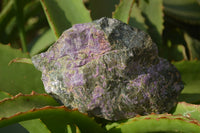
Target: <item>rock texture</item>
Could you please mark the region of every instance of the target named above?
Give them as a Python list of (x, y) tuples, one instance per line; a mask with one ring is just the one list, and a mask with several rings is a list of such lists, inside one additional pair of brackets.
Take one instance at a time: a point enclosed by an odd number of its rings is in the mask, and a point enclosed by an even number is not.
[(90, 115), (103, 118), (110, 120), (119, 120), (133, 117), (138, 114), (143, 115), (153, 112), (158, 113), (162, 113), (170, 111), (177, 103), (177, 97), (183, 88), (183, 84), (181, 81), (180, 75), (176, 68), (165, 59), (158, 57), (158, 52), (156, 44), (152, 42), (150, 36), (144, 32), (138, 29), (132, 27), (115, 19), (105, 18), (100, 19), (89, 23), (75, 25), (71, 28), (65, 31), (54, 45), (49, 48), (47, 52), (42, 53), (33, 57), (32, 60), (36, 68), (42, 71), (42, 79), (47, 93), (51, 94), (69, 108), (78, 108), (80, 112), (88, 113)]

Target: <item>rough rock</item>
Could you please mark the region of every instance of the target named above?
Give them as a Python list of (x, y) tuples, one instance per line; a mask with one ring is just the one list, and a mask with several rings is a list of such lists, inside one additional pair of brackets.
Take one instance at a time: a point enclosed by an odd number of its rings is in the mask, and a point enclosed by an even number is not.
[(67, 107), (72, 109), (77, 107), (80, 112), (87, 113), (92, 116), (103, 118), (110, 120), (119, 120), (133, 117), (138, 114), (143, 115), (151, 113), (162, 113), (170, 111), (177, 103), (177, 98), (183, 88), (180, 75), (176, 68), (166, 60), (159, 57), (157, 47), (148, 34), (136, 28), (134, 28), (116, 19), (102, 18), (101, 19), (88, 23), (72, 25), (73, 27), (63, 32), (60, 38), (45, 52), (31, 58), (36, 68), (42, 72), (42, 80), (44, 84), (46, 92), (53, 95), (57, 99), (58, 99)]

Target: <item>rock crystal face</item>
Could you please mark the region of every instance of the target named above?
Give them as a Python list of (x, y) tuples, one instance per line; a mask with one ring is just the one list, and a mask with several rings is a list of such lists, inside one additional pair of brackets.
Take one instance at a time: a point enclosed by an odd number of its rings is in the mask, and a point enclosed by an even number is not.
[(58, 99), (67, 107), (71, 109), (78, 108), (79, 112), (87, 113), (91, 116), (93, 116), (115, 121), (130, 118), (136, 116), (137, 114), (144, 115), (154, 112), (155, 113), (162, 113), (170, 111), (177, 103), (177, 97), (183, 88), (180, 75), (176, 68), (165, 59), (159, 57), (157, 47), (148, 34), (138, 29), (132, 27), (116, 19), (102, 18), (101, 19), (88, 23), (74, 25), (69, 29), (63, 32), (59, 39), (45, 52), (32, 57), (32, 61), (36, 68), (42, 72), (42, 79), (46, 92)]

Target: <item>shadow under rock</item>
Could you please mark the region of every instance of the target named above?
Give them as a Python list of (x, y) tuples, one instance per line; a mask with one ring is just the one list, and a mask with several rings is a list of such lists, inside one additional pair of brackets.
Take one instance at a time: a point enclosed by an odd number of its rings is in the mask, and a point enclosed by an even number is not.
[(191, 93), (192, 94), (186, 93), (184, 93), (180, 95), (178, 99), (179, 102), (185, 102), (195, 104), (200, 104), (200, 94), (198, 93), (193, 93), (195, 94)]

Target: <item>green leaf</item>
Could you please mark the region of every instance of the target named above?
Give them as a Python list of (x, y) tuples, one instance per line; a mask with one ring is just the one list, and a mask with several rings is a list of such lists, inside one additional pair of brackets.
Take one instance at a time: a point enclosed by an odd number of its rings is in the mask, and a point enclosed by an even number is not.
[(175, 62), (173, 63), (179, 71), (182, 77), (182, 79), (185, 84), (185, 86), (182, 92), (183, 93), (187, 93), (192, 94), (197, 93), (195, 94), (200, 94), (200, 68), (199, 70), (200, 66), (200, 61), (181, 61), (179, 62)]
[[(15, 124), (4, 129), (2, 129), (1, 127), (0, 132), (21, 132), (19, 133), (23, 132), (21, 131), (23, 128), (23, 127), (27, 129), (29, 132), (30, 133), (48, 133), (50, 132), (42, 121), (38, 119), (33, 119), (35, 120), (29, 120), (21, 122), (19, 123), (23, 126), (22, 128), (19, 124)], [(0, 100), (4, 99), (5, 98), (10, 98), (11, 96), (11, 95), (5, 92), (1, 91), (0, 92)], [(11, 130), (9, 129), (12, 128)]]
[(0, 91), (4, 91), (11, 94), (11, 95), (15, 95), (21, 92), (22, 93), (27, 94), (32, 92), (33, 90), (37, 92), (38, 93), (45, 93), (41, 79), (41, 72), (37, 71), (34, 67), (33, 65), (18, 63), (13, 64), (9, 66), (8, 65), (10, 61), (16, 58), (29, 58), (29, 55), (25, 53), (22, 53), (22, 51), (14, 49), (7, 45), (4, 45), (0, 44), (0, 85), (1, 83)]
[(91, 20), (89, 11), (85, 8), (82, 0), (44, 0), (40, 0), (46, 15), (51, 28), (55, 35), (56, 39), (61, 35), (63, 31), (71, 27), (72, 24), (83, 23), (92, 21)]
[(140, 4), (139, 6), (142, 11), (142, 14), (145, 18), (145, 22), (148, 26), (148, 30), (147, 30), (151, 37), (152, 37), (153, 41), (157, 43), (157, 45), (161, 45), (162, 43), (162, 33), (164, 28), (163, 23), (164, 22), (163, 15), (164, 17), (163, 10), (163, 4), (162, 0), (152, 0), (147, 2), (144, 0), (140, 0), (139, 3)]
[(163, 1), (164, 5), (164, 8), (165, 14), (175, 19), (177, 19), (186, 23), (195, 24), (200, 24), (200, 6), (197, 1), (198, 0), (174, 0), (176, 1), (172, 0), (165, 0)]
[(123, 22), (128, 23), (129, 21), (129, 20), (131, 13), (132, 8), (135, 1), (136, 0), (121, 0), (119, 4), (116, 8), (115, 12), (113, 14), (113, 18), (115, 18), (122, 21)]
[(6, 98), (10, 98), (12, 96), (8, 93), (3, 91), (0, 91), (0, 101)]
[[(4, 118), (0, 119), (0, 127), (15, 123), (22, 121), (33, 119), (40, 118), (41, 120), (46, 122), (47, 126), (51, 131), (53, 133), (59, 133), (55, 131), (63, 132), (64, 133), (68, 123), (77, 125), (81, 132), (84, 133), (92, 132), (99, 133), (103, 133), (104, 131), (97, 123), (86, 115), (81, 113), (76, 110), (70, 110), (63, 106), (60, 107), (45, 107), (38, 109), (34, 109), (23, 113), (19, 113), (13, 116), (8, 118)], [(48, 126), (51, 125), (50, 127)]]
[(192, 60), (196, 59), (200, 59), (200, 41), (192, 37), (186, 33), (185, 32), (184, 37), (186, 42), (189, 50), (190, 59)]
[(20, 122), (20, 126), (21, 125), (26, 129), (30, 132), (28, 133), (50, 133), (49, 129), (48, 129), (44, 123), (39, 119), (31, 119), (33, 120), (29, 120)]
[(56, 41), (55, 40), (53, 33), (49, 28), (48, 30), (47, 30), (40, 35), (30, 44), (31, 48), (29, 48), (30, 50), (30, 55), (32, 56), (41, 52), (47, 48)]
[(146, 32), (147, 32), (147, 28), (148, 28), (146, 24), (145, 23), (145, 19), (142, 15), (142, 11), (141, 10), (137, 5), (136, 2), (133, 6), (131, 13), (130, 20), (129, 19), (129, 24), (134, 27), (138, 28)]
[(138, 133), (157, 132), (175, 132), (188, 133), (190, 132), (195, 133), (199, 133), (200, 131), (200, 123), (196, 120), (189, 119), (185, 117), (181, 116), (175, 116), (167, 114), (163, 114), (159, 115), (155, 115), (141, 116), (130, 119), (126, 122), (118, 123), (114, 123), (110, 125), (107, 126), (107, 129), (111, 129), (109, 131), (109, 133)]
[(0, 118), (3, 117), (9, 117), (15, 114), (20, 112), (24, 112), (32, 109), (39, 108), (49, 105), (54, 106), (58, 106), (59, 104), (50, 96), (46, 94), (35, 94), (33, 91), (33, 93), (29, 95), (25, 95), (19, 94), (14, 97), (0, 101)]
[(33, 64), (30, 58), (16, 58), (12, 60), (11, 60), (8, 65), (11, 65), (13, 63), (22, 63), (31, 64), (32, 65)]
[(175, 115), (180, 115), (180, 114), (186, 117), (198, 120), (200, 121), (200, 105), (196, 105), (183, 102), (179, 102), (174, 112), (172, 113)]
[(183, 82), (185, 83), (184, 88), (180, 97), (181, 101), (186, 101), (192, 103), (200, 103), (200, 68), (200, 61), (183, 61), (179, 62), (174, 62), (173, 64), (176, 66), (180, 73), (182, 77)]
[[(13, 115), (17, 113), (24, 112), (34, 108), (38, 108), (49, 105), (59, 105), (53, 98), (45, 94), (34, 94), (34, 93), (31, 95), (18, 95), (9, 99), (4, 100), (0, 102), (0, 118), (3, 117), (8, 117)], [(42, 121), (38, 119), (33, 119), (35, 120), (31, 120), (20, 122), (20, 124), (30, 132), (35, 133), (49, 133), (49, 131), (45, 125)]]
[(79, 129), (76, 125), (70, 124), (68, 124), (67, 127), (67, 133), (81, 133)]

